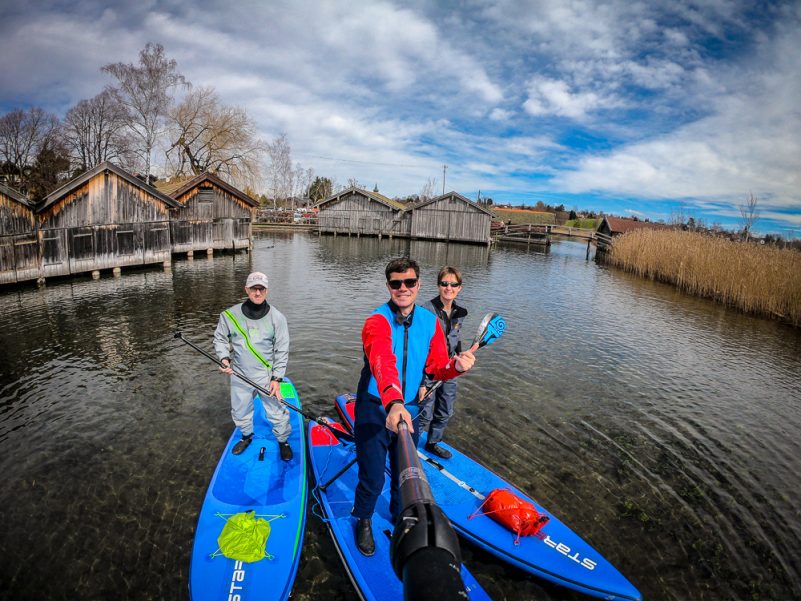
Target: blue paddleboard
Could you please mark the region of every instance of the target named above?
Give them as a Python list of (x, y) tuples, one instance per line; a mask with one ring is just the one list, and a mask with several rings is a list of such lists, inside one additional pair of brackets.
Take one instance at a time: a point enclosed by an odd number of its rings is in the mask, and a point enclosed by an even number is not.
[[(265, 417), (262, 403), (257, 399), (254, 404), (254, 440), (242, 454), (235, 456), (230, 451), (241, 438), (240, 430), (235, 428), (213, 475), (202, 506), (195, 533), (190, 569), (190, 595), (193, 600), (239, 601), (256, 600), (283, 600), (289, 597), (299, 564), (305, 523), (307, 488), (305, 437), (303, 418), (298, 412), (290, 410), (291, 435), (288, 440), (294, 455), (291, 461), (281, 461), (277, 442)], [(267, 557), (255, 562), (245, 563), (218, 554), (218, 539), (228, 516), (249, 510), (269, 521), (271, 531), (266, 543)], [(281, 386), (281, 393), (287, 402), (300, 408), (300, 402), (292, 381), (285, 379)], [(260, 461), (261, 448), (265, 451)]]
[[(437, 503), (459, 534), (501, 559), (534, 575), (566, 587), (597, 597), (610, 600), (633, 601), (641, 599), (639, 591), (615, 568), (593, 548), (554, 516), (524, 493), (483, 466), (445, 443), (438, 443), (454, 455), (446, 460), (430, 454), (423, 449), (427, 434), (422, 433), (418, 454)], [(516, 534), (486, 515), (473, 515), (491, 491), (498, 488), (511, 490), (517, 496), (533, 504), (539, 513), (551, 518), (536, 535), (523, 537), (515, 544)], [(347, 394), (336, 397), (335, 406), (344, 423), (352, 429), (354, 421), (355, 395)]]
[[(389, 510), (389, 477), (379, 498), (372, 521), (376, 550), (372, 557), (365, 557), (358, 549), (355, 537), (356, 519), (349, 514), (353, 505), (355, 488), (358, 481), (358, 469), (355, 463), (322, 491), (319, 487), (327, 483), (355, 458), (355, 445), (342, 443), (325, 427), (312, 421), (309, 425), (309, 455), (317, 486), (313, 491), (313, 495), (321, 508), (338, 552), (361, 599), (369, 601), (396, 601), (404, 598), (402, 584), (394, 572), (390, 562), (390, 544), (393, 527)], [(490, 598), (466, 568), (462, 566), (461, 573), (469, 598), (475, 601), (486, 601)], [(345, 430), (340, 424), (331, 424), (335, 427)]]

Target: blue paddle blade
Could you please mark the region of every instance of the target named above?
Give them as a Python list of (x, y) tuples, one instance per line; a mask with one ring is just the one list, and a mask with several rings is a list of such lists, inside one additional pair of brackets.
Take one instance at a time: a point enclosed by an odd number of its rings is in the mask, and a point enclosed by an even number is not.
[(501, 337), (506, 328), (506, 322), (500, 314), (496, 313), (490, 313), (485, 316), (480, 325), (478, 331), (474, 340), (473, 345), (478, 343), (478, 349), (491, 343)]

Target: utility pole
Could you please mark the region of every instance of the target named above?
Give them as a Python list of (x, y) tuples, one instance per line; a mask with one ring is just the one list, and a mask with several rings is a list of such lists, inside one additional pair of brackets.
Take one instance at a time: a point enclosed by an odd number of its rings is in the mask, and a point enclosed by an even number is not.
[(442, 193), (444, 196), (445, 192), (445, 176), (447, 168), (447, 165), (443, 165), (443, 189)]

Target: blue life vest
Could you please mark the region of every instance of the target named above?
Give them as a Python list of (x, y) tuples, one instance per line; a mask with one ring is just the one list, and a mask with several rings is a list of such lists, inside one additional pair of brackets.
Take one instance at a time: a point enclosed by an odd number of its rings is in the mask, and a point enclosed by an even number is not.
[[(392, 333), (392, 346), (401, 385), (404, 392), (404, 403), (409, 404), (417, 401), (419, 388), (423, 380), (426, 361), (428, 357), (431, 341), (436, 331), (437, 318), (433, 313), (418, 306), (405, 318), (399, 313), (392, 312), (391, 306), (387, 303), (377, 308), (373, 313), (382, 315), (389, 323)], [(358, 389), (360, 393), (365, 391), (376, 398), (380, 398), (376, 380), (373, 376), (366, 355)]]

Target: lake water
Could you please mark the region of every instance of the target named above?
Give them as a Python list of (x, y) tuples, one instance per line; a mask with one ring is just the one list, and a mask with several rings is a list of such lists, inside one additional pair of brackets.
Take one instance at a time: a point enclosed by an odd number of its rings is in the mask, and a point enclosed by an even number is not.
[[(584, 244), (556, 242), (548, 254), (525, 248), (492, 248), (411, 241), (321, 237), (304, 233), (256, 234), (253, 252), (174, 262), (172, 270), (126, 271), (121, 278), (82, 279), (0, 291), (0, 558), (0, 596), (4, 599), (185, 599), (194, 526), (207, 484), (232, 429), (226, 380), (210, 362), (173, 338), (176, 329), (209, 350), (219, 312), (243, 297), (242, 284), (250, 270), (265, 270), (271, 282), (270, 302), (287, 315), (292, 341), (288, 372), (310, 412), (333, 415), (333, 396), (355, 388), (361, 366), (360, 328), (366, 315), (386, 298), (382, 269), (390, 258), (409, 253), (423, 265), (421, 300), (435, 296), (435, 272), (445, 262), (461, 266), (466, 281), (460, 300), (469, 310), (468, 339), (485, 313), (498, 310), (509, 324), (502, 340), (478, 352), (476, 370), (461, 380), (456, 412), (445, 438), (530, 494), (605, 555), (649, 599), (801, 599), (801, 330), (741, 313), (585, 260)], [(310, 513), (294, 599), (352, 599), (355, 595), (324, 525)], [(528, 576), (463, 542), (464, 559), (494, 599), (580, 599), (585, 597)]]

